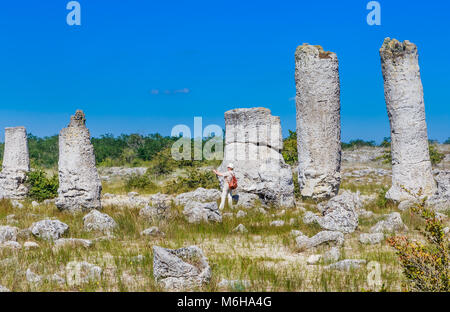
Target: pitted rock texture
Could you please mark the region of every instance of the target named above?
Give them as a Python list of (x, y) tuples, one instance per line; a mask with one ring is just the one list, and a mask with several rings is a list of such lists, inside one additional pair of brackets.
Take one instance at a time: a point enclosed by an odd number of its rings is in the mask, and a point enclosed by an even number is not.
[(0, 198), (17, 199), (24, 199), (28, 193), (28, 188), (25, 184), (27, 174), (30, 170), (30, 164), (26, 129), (23, 127), (17, 127), (13, 128), (5, 128), (5, 143), (2, 170), (0, 173)]
[(102, 213), (97, 210), (92, 210), (91, 212), (83, 217), (84, 229), (89, 232), (93, 231), (98, 232), (110, 233), (118, 226), (114, 219), (108, 215), (104, 213)]
[(363, 244), (371, 244), (369, 245), (377, 244), (382, 242), (384, 238), (384, 234), (382, 233), (361, 233), (359, 237), (359, 242)]
[(164, 248), (157, 246), (153, 246), (153, 253), (154, 257), (153, 262), (153, 271), (155, 280), (163, 285), (165, 289), (174, 290), (179, 290), (196, 288), (208, 283), (211, 278), (211, 269), (201, 249), (196, 246), (191, 246), (174, 250)]
[(198, 202), (190, 202), (185, 205), (183, 212), (189, 223), (210, 222), (222, 222), (222, 216), (218, 207), (217, 202), (202, 203)]
[(345, 233), (351, 233), (355, 231), (358, 225), (358, 211), (362, 206), (362, 202), (359, 196), (359, 193), (353, 193), (345, 190), (341, 195), (331, 198), (326, 204), (322, 203), (318, 205), (318, 208), (324, 216), (316, 218), (317, 222), (322, 228), (333, 231), (339, 231)]
[(215, 189), (206, 189), (201, 187), (199, 188), (198, 188), (194, 191), (180, 194), (176, 196), (174, 201), (176, 205), (181, 205), (183, 206), (190, 202), (194, 201), (199, 202), (210, 202), (215, 201), (220, 199), (221, 193), (219, 190)]
[(81, 111), (77, 111), (75, 115), (71, 117), (71, 121), (68, 127), (61, 130), (59, 137), (59, 182), (58, 197), (56, 201), (56, 205), (60, 210), (75, 211), (89, 211), (93, 209), (101, 209), (101, 203), (100, 199), (102, 187), (101, 181), (96, 168), (94, 150), (90, 140), (90, 134), (85, 125), (85, 114)]
[(402, 43), (394, 39), (386, 38), (380, 50), (383, 77), (384, 81), (385, 98), (391, 131), (392, 179), (392, 188), (386, 193), (387, 198), (397, 201), (403, 201), (413, 196), (403, 189), (418, 195), (420, 189), (423, 196), (432, 196), (436, 191), (436, 184), (433, 178), (429, 152), (423, 92), (418, 61), (418, 53), (416, 45), (406, 40)]
[(304, 235), (300, 235), (296, 237), (296, 241), (297, 247), (301, 250), (306, 250), (311, 248), (316, 247), (322, 244), (332, 242), (339, 246), (343, 245), (345, 239), (343, 233), (336, 231), (322, 231), (310, 238)]
[(302, 196), (320, 200), (332, 197), (338, 194), (341, 179), (340, 175), (341, 157), (340, 124), (340, 87), (338, 58), (335, 53), (324, 51), (322, 47), (305, 44), (298, 47), (295, 54), (296, 110), (298, 150), (299, 155), (298, 177)]
[(372, 233), (385, 233), (383, 232), (393, 233), (401, 231), (405, 231), (408, 230), (407, 226), (402, 222), (401, 215), (397, 212), (393, 212), (393, 213), (385, 215), (383, 220), (380, 221), (370, 229), (371, 234)]
[(432, 196), (428, 198), (426, 204), (432, 207), (437, 211), (446, 211), (450, 210), (450, 170), (435, 170), (434, 173), (435, 180), (437, 183), (437, 192)]
[(72, 287), (73, 286), (79, 286), (91, 282), (96, 282), (100, 280), (103, 272), (102, 268), (93, 264), (84, 261), (82, 262), (73, 261), (66, 264), (66, 276), (67, 284)]
[(45, 240), (50, 240), (54, 241), (58, 239), (69, 229), (68, 225), (58, 220), (53, 220), (48, 219), (39, 221), (32, 224), (30, 228), (31, 233), (35, 236)]
[(16, 227), (8, 226), (0, 226), (0, 243), (1, 243), (9, 241), (16, 241), (17, 239), (17, 235), (19, 231), (20, 230)]
[(255, 200), (244, 195), (245, 193), (257, 195), (263, 204), (273, 204), (278, 206), (295, 207), (294, 190), (291, 168), (285, 163), (281, 153), (283, 146), (280, 118), (272, 115), (270, 110), (265, 108), (242, 108), (228, 111), (225, 114), (226, 135), (225, 142), (224, 160), (218, 171), (224, 172), (229, 163), (234, 163), (234, 172), (238, 181), (238, 188), (233, 193), (243, 197), (243, 206), (248, 205), (248, 199)]

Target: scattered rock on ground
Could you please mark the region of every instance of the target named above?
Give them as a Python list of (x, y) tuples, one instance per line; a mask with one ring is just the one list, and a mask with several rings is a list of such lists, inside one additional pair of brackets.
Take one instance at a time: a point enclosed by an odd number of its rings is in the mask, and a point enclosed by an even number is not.
[(384, 240), (384, 234), (382, 233), (361, 233), (359, 237), (359, 242), (363, 244), (368, 244), (372, 245), (373, 244), (377, 244)]
[(17, 227), (7, 226), (0, 226), (0, 243), (8, 241), (16, 241), (17, 239), (17, 235), (19, 230)]
[(244, 225), (243, 224), (239, 224), (236, 228), (234, 228), (232, 232), (243, 233), (247, 233), (248, 231)]
[(385, 215), (383, 220), (380, 221), (370, 229), (371, 234), (372, 233), (381, 233), (386, 232), (393, 233), (401, 231), (405, 231), (409, 229), (406, 226), (402, 221), (401, 216), (398, 212), (393, 212), (393, 213)]
[(206, 222), (222, 222), (222, 216), (220, 212), (218, 207), (217, 202), (202, 203), (203, 202), (190, 202), (185, 205), (183, 212), (187, 219), (189, 223), (198, 223), (203, 221)]
[(102, 213), (94, 209), (88, 214), (83, 217), (84, 229), (87, 231), (107, 232), (111, 232), (118, 226), (114, 219), (105, 213)]
[(141, 235), (144, 236), (160, 236), (158, 235), (164, 236), (164, 233), (160, 231), (158, 227), (154, 226), (148, 228), (141, 232)]
[(79, 286), (86, 283), (98, 281), (101, 279), (102, 271), (100, 267), (90, 263), (84, 261), (82, 262), (73, 261), (66, 264), (66, 276), (67, 284), (72, 287), (73, 286)]
[(59, 239), (62, 235), (68, 231), (69, 227), (68, 225), (58, 220), (45, 219), (34, 223), (32, 225), (30, 228), (31, 233), (35, 236), (42, 239), (47, 240), (55, 240)]
[(201, 249), (196, 246), (191, 246), (174, 250), (164, 248), (157, 246), (153, 246), (153, 253), (154, 257), (153, 262), (153, 271), (155, 280), (163, 285), (165, 289), (173, 290), (190, 289), (201, 286), (209, 282), (211, 277), (211, 269)]
[(88, 248), (92, 246), (92, 241), (90, 240), (85, 239), (69, 238), (63, 238), (56, 240), (54, 243), (54, 248), (57, 250), (61, 248), (68, 247), (68, 246), (73, 247), (81, 247)]
[(219, 190), (215, 189), (208, 189), (202, 188), (200, 187), (194, 191), (180, 194), (179, 195), (175, 197), (175, 204), (183, 206), (189, 203), (190, 202), (211, 202), (219, 200), (221, 196), (221, 192)]

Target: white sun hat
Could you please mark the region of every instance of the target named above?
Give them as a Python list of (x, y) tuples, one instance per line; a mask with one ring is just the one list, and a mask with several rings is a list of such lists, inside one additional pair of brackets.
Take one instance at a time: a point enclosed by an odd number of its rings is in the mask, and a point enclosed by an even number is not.
[(228, 168), (229, 168), (233, 169), (234, 167), (233, 163), (229, 163), (227, 167)]

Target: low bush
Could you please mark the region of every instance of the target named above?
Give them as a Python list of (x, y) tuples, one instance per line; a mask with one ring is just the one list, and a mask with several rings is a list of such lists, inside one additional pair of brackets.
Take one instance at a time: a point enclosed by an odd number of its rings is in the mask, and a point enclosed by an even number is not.
[(125, 189), (127, 192), (132, 191), (142, 191), (153, 192), (157, 190), (158, 189), (158, 185), (154, 182), (153, 182), (151, 178), (148, 174), (140, 175), (135, 174), (128, 176), (125, 180)]
[(211, 171), (207, 171), (195, 169), (188, 169), (187, 176), (180, 176), (173, 180), (166, 182), (163, 188), (163, 192), (169, 194), (175, 194), (192, 191), (200, 187), (212, 189), (213, 188), (219, 188), (220, 186), (218, 179), (215, 174)]
[(407, 288), (414, 291), (439, 292), (446, 292), (450, 291), (449, 243), (444, 231), (442, 222), (431, 209), (426, 207), (424, 199), (410, 210), (424, 221), (424, 227), (420, 230), (426, 241), (425, 243), (402, 236), (395, 236), (388, 239), (388, 242), (396, 251), (403, 269), (403, 273), (408, 280)]
[(28, 173), (26, 183), (29, 189), (29, 197), (34, 200), (41, 202), (47, 199), (51, 199), (57, 197), (58, 193), (59, 182), (57, 174), (47, 178), (47, 174), (41, 169), (36, 169), (38, 170), (33, 170)]

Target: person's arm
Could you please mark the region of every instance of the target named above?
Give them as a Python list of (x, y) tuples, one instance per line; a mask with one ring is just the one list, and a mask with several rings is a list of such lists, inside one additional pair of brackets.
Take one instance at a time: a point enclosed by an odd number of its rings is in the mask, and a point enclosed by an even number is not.
[(219, 176), (223, 176), (224, 175), (216, 170), (213, 170), (214, 173)]

